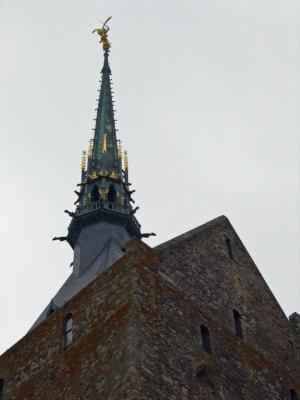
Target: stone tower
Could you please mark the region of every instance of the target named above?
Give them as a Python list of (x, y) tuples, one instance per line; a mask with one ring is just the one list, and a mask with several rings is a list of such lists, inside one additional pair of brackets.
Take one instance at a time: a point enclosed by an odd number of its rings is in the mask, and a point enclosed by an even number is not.
[(105, 23), (98, 31), (104, 51), (104, 62), (94, 138), (83, 158), (76, 212), (68, 212), (72, 219), (66, 237), (55, 238), (67, 241), (74, 250), (73, 272), (25, 336), (0, 357), (0, 400), (120, 400), (205, 400), (299, 400), (300, 388), (300, 317), (296, 312), (288, 319), (283, 312), (227, 218), (222, 216), (152, 249), (141, 241), (143, 236), (131, 205), (131, 192), (128, 180), (128, 162), (122, 159), (122, 151), (116, 135), (110, 80), (108, 29)]

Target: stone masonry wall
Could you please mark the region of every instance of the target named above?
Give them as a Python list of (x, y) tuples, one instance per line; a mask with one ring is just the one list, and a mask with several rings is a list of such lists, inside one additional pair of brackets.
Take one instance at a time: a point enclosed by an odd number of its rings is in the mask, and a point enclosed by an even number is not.
[[(136, 360), (138, 334), (136, 320), (137, 308), (135, 303), (136, 281), (136, 264), (145, 264), (143, 251), (130, 251), (130, 245), (126, 254), (109, 269), (33, 330), (0, 357), (0, 377), (4, 378), (4, 400), (59, 400), (132, 399), (139, 398), (136, 385), (137, 379), (137, 371)], [(67, 350), (62, 350), (62, 323), (64, 318), (68, 313), (72, 313), (74, 321), (74, 339), (72, 344)], [(154, 254), (148, 255), (152, 259)]]
[[(290, 400), (290, 387), (300, 394), (299, 316), (295, 313), (290, 322), (285, 316), (229, 222), (224, 216), (157, 247), (154, 251), (137, 239), (131, 240), (123, 257), (62, 307), (0, 357), (0, 377), (4, 378), (5, 400), (62, 400), (95, 399), (176, 400), (216, 399), (237, 400)], [(61, 329), (64, 316), (70, 312), (74, 315), (74, 343), (67, 350), (62, 350), (61, 339)], [(209, 329), (211, 342), (211, 354), (203, 350), (199, 324), (203, 324)], [(236, 336), (232, 312), (234, 308), (242, 314), (243, 339)]]
[[(156, 312), (151, 311), (153, 318), (143, 325), (148, 337), (143, 354), (143, 369), (145, 382), (156, 377), (159, 367), (160, 384), (151, 387), (159, 387), (160, 392), (147, 397), (151, 399), (210, 399), (248, 399), (259, 400), (290, 399), (289, 394), (290, 387), (300, 393), (300, 339), (284, 314), (228, 220), (223, 216), (209, 223), (156, 248), (158, 263), (159, 286), (156, 297)], [(202, 350), (200, 328), (201, 323), (209, 328), (212, 350), (212, 355)], [(242, 316), (243, 340), (236, 336), (232, 309), (238, 310)], [(145, 294), (144, 303), (148, 304), (146, 290), (142, 290)], [(141, 315), (147, 315), (146, 311)]]

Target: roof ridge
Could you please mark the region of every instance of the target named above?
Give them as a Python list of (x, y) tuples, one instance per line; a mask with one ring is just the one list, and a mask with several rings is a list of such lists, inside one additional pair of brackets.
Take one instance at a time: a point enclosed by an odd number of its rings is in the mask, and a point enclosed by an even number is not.
[(154, 247), (153, 250), (158, 251), (162, 250), (170, 246), (175, 245), (184, 240), (189, 239), (202, 232), (213, 229), (216, 226), (222, 224), (230, 225), (233, 228), (231, 223), (228, 218), (224, 215), (215, 218), (201, 225), (186, 232), (166, 241)]

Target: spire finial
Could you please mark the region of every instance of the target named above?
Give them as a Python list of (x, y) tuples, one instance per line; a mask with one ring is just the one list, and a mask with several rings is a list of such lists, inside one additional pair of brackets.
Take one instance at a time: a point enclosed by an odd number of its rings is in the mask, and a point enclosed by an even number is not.
[(97, 32), (97, 33), (100, 37), (100, 45), (102, 42), (102, 46), (105, 53), (109, 53), (108, 52), (111, 46), (109, 41), (108, 40), (108, 34), (109, 28), (107, 25), (108, 21), (113, 17), (110, 17), (106, 19), (101, 28), (99, 28), (95, 29), (92, 33)]

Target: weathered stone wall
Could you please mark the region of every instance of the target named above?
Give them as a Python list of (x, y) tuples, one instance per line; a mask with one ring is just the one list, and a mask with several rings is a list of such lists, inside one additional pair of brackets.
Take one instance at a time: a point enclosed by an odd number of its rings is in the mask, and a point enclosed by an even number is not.
[[(228, 220), (224, 216), (160, 246), (156, 248), (160, 288), (157, 295), (157, 306), (160, 310), (153, 323), (152, 336), (153, 343), (146, 347), (151, 350), (145, 357), (145, 363), (149, 363), (154, 346), (161, 346), (166, 355), (153, 363), (162, 367), (162, 376), (167, 376), (169, 381), (169, 389), (163, 398), (185, 398), (183, 391), (193, 391), (186, 398), (203, 398), (198, 393), (204, 390), (211, 390), (216, 398), (235, 399), (289, 399), (289, 388), (293, 388), (300, 394), (300, 339), (284, 314)], [(201, 345), (200, 324), (207, 326), (210, 332), (212, 351), (211, 355), (202, 350)], [(233, 308), (242, 314), (243, 340), (236, 336), (233, 315)], [(205, 367), (209, 378), (196, 379), (197, 369)], [(167, 388), (168, 382), (161, 386)], [(145, 366), (150, 372), (154, 370)]]
[[(135, 303), (136, 283), (136, 267), (138, 263), (145, 264), (143, 251), (132, 251), (128, 249), (127, 253), (109, 269), (33, 330), (6, 352), (2, 356), (0, 360), (0, 377), (4, 377), (4, 390), (5, 400), (57, 400), (132, 399), (136, 398), (137, 388), (136, 384), (137, 367), (136, 363), (137, 343), (139, 338), (136, 321), (137, 308)], [(68, 349), (62, 351), (62, 325), (64, 317), (71, 312), (74, 320), (74, 341)]]
[[(288, 400), (290, 387), (300, 393), (299, 315), (294, 314), (289, 323), (227, 219), (222, 217), (170, 241), (152, 250), (138, 240), (132, 240), (128, 245), (124, 256), (109, 269), (10, 349), (0, 358), (0, 376), (5, 378), (5, 400), (76, 399), (180, 400), (213, 399), (240, 400)], [(66, 351), (61, 348), (61, 329), (64, 316), (70, 312), (74, 315), (74, 343)], [(204, 324), (209, 328), (212, 351), (211, 355), (202, 350), (200, 324)], [(232, 312), (234, 308), (242, 314), (243, 340), (236, 336)]]

